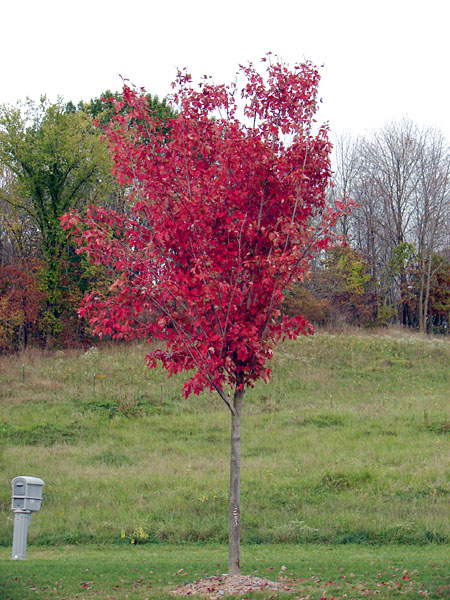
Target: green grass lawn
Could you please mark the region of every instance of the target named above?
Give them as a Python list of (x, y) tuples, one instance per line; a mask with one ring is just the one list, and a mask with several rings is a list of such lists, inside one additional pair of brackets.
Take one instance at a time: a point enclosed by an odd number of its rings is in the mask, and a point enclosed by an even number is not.
[[(0, 599), (5, 600), (35, 600), (130, 599), (135, 600), (173, 598), (169, 593), (178, 585), (223, 572), (227, 564), (227, 551), (225, 546), (161, 545), (148, 544), (141, 546), (78, 546), (55, 548), (31, 547), (26, 561), (11, 561), (5, 548), (0, 549)], [(307, 598), (313, 600), (355, 598), (435, 598), (442, 599), (450, 597), (450, 563), (447, 549), (442, 546), (428, 545), (425, 552), (423, 547), (390, 545), (382, 546), (334, 546), (316, 545), (275, 545), (243, 546), (242, 553), (245, 574), (254, 575), (277, 581), (281, 580), (291, 592), (251, 593), (248, 598)]]
[[(186, 400), (181, 397), (182, 379), (144, 367), (145, 345), (104, 345), (85, 351), (27, 352), (23, 355), (0, 358), (0, 546), (3, 569), (23, 569), (21, 595), (26, 593), (25, 574), (57, 573), (66, 568), (71, 587), (69, 599), (85, 592), (73, 583), (79, 576), (76, 565), (92, 554), (106, 577), (110, 565), (131, 564), (138, 555), (145, 563), (173, 555), (174, 573), (188, 543), (203, 569), (211, 571), (210, 551), (213, 543), (222, 557), (227, 537), (227, 511), (230, 415), (218, 396), (206, 394)], [(256, 557), (275, 569), (295, 556), (293, 574), (303, 573), (303, 565), (320, 567), (317, 557), (338, 556), (345, 571), (360, 563), (375, 587), (374, 570), (387, 569), (390, 556), (395, 553), (395, 568), (415, 570), (435, 567), (443, 575), (443, 560), (450, 538), (449, 516), (450, 340), (387, 332), (382, 335), (333, 335), (324, 333), (281, 345), (276, 352), (271, 383), (259, 384), (245, 395), (242, 440), (242, 531), (244, 571), (257, 570)], [(29, 531), (29, 560), (19, 565), (7, 559), (12, 541), (13, 515), (10, 508), (11, 479), (18, 475), (40, 476), (45, 482), (42, 510), (33, 516)], [(329, 560), (316, 577), (335, 581)], [(171, 568), (155, 568), (164, 586)], [(360, 557), (374, 556), (374, 569)], [(400, 564), (413, 555), (417, 563)], [(69, 543), (83, 546), (61, 550)], [(95, 544), (107, 544), (101, 551)]]

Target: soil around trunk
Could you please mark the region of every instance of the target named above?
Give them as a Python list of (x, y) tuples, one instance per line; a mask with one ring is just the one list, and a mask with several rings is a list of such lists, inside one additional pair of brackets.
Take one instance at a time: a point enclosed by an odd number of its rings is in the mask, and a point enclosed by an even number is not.
[(281, 591), (291, 591), (291, 588), (281, 583), (258, 577), (225, 574), (216, 576), (207, 577), (190, 584), (180, 585), (174, 590), (171, 591), (172, 594), (183, 596), (199, 595), (210, 600), (218, 600), (219, 598), (231, 595), (242, 595), (254, 591), (262, 591), (266, 590)]

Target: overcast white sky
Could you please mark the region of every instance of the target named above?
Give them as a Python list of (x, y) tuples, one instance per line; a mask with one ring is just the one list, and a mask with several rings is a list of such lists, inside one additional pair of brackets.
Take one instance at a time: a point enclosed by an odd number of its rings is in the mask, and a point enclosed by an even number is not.
[(323, 99), (319, 120), (328, 121), (333, 132), (367, 133), (391, 120), (407, 116), (421, 125), (436, 125), (450, 141), (450, 45), (449, 38), (450, 0), (272, 0), (230, 0), (223, 2), (200, 0), (157, 0), (79, 0), (70, 3), (59, 0), (3, 0), (0, 4), (1, 33), (0, 38), (0, 103), (12, 103), (27, 96), (37, 100), (44, 93), (53, 101), (60, 95), (75, 102), (98, 96), (108, 88), (113, 91), (121, 89), (120, 74), (159, 96), (167, 95), (177, 67), (187, 67), (196, 79), (205, 74), (212, 75), (216, 83), (231, 82), (239, 63), (256, 62), (269, 50), (291, 63), (308, 59), (323, 67), (320, 94)]

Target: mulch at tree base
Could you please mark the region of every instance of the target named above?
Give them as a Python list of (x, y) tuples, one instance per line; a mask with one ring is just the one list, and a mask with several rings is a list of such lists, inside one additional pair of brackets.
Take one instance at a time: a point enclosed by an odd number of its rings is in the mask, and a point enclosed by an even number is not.
[(216, 600), (222, 597), (232, 595), (242, 595), (253, 591), (270, 590), (279, 591), (283, 590), (291, 592), (291, 588), (278, 582), (272, 581), (259, 577), (231, 575), (223, 574), (225, 575), (207, 577), (190, 584), (181, 585), (171, 592), (173, 594), (187, 596), (195, 595), (196, 594), (207, 597), (211, 600)]

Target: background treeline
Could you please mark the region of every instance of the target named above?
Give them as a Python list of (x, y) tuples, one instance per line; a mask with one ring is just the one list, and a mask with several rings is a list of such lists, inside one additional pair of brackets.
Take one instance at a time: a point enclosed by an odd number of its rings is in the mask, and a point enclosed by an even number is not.
[[(87, 103), (50, 103), (44, 96), (38, 104), (28, 101), (13, 107), (7, 106), (0, 107), (0, 351), (17, 350), (32, 342), (45, 347), (56, 345), (75, 345), (87, 340), (90, 335), (86, 323), (79, 319), (76, 313), (85, 292), (98, 288), (104, 289), (113, 282), (112, 275), (78, 255), (60, 224), (59, 218), (70, 209), (84, 210), (91, 204), (127, 211), (127, 191), (117, 184), (112, 173), (112, 162), (105, 142), (102, 138), (103, 128), (115, 112), (113, 103), (119, 96), (108, 91)], [(166, 101), (147, 95), (149, 111), (163, 118), (170, 117), (173, 113)]]
[[(427, 332), (448, 333), (450, 313), (450, 149), (439, 131), (421, 129), (408, 120), (390, 124), (366, 138), (352, 139), (345, 136), (338, 139), (334, 151), (334, 187), (330, 189), (330, 200), (346, 198), (354, 204), (351, 214), (341, 221), (336, 232), (340, 240), (334, 249), (322, 255), (314, 264), (309, 279), (291, 293), (284, 303), (285, 313), (304, 313), (314, 323), (326, 326), (382, 326), (395, 323)], [(31, 343), (43, 346), (80, 344), (90, 339), (89, 328), (77, 315), (77, 308), (85, 292), (112, 284), (113, 276), (78, 255), (60, 226), (59, 217), (70, 209), (84, 210), (91, 203), (127, 211), (126, 190), (118, 186), (111, 171), (112, 165), (100, 126), (109, 122), (117, 94), (106, 93), (86, 103), (50, 103), (45, 97), (37, 104), (30, 101), (13, 106), (0, 106), (0, 351), (16, 351)], [(174, 113), (165, 101), (148, 95), (149, 111), (168, 119)]]
[(342, 243), (320, 258), (313, 268), (310, 279), (287, 300), (288, 311), (300, 310), (314, 321), (326, 325), (348, 323), (359, 326), (382, 326), (398, 324), (425, 332), (448, 333), (450, 310), (450, 148), (439, 130), (421, 129), (408, 119), (389, 124), (367, 137), (354, 139), (344, 135), (337, 140), (334, 150), (334, 187), (329, 191), (332, 199), (346, 198), (354, 205), (351, 214), (340, 222), (336, 233), (342, 237)]

